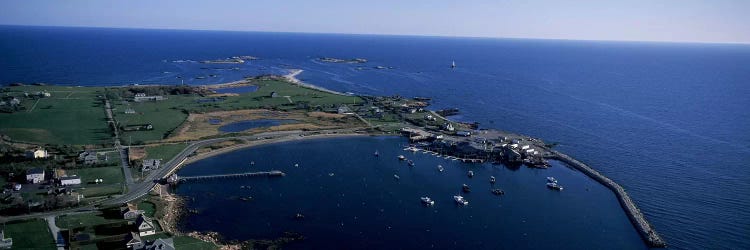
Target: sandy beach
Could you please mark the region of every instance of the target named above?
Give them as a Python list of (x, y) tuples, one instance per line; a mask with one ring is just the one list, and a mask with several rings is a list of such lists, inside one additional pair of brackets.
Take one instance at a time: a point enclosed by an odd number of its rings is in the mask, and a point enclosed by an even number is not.
[(298, 79), (297, 76), (303, 72), (305, 70), (299, 69), (291, 69), (289, 74), (284, 75), (283, 77), (288, 81), (292, 83), (294, 83), (303, 87), (317, 90), (329, 93), (340, 95), (344, 95), (349, 96), (349, 94), (347, 94), (331, 90), (325, 88), (310, 84), (304, 82)]

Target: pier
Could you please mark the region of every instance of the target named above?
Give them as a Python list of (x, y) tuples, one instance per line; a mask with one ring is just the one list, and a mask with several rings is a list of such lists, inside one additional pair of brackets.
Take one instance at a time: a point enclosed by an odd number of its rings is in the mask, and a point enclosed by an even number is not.
[(206, 175), (198, 176), (194, 176), (182, 177), (174, 175), (169, 179), (171, 183), (181, 183), (185, 182), (206, 180), (219, 179), (243, 178), (252, 177), (259, 177), (263, 176), (272, 177), (278, 177), (285, 176), (284, 172), (277, 170), (273, 170), (271, 171), (252, 172), (229, 174)]
[(653, 228), (629, 196), (623, 187), (585, 164), (576, 160), (569, 156), (559, 152), (552, 151), (553, 155), (552, 158), (559, 160), (580, 171), (597, 181), (614, 192), (626, 214), (649, 247), (660, 248), (666, 247), (666, 243)]

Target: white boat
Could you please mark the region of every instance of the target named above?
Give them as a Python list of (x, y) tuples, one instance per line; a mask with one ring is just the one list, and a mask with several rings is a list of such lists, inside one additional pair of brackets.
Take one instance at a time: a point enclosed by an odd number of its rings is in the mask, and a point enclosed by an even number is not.
[(374, 152), (374, 156), (377, 157), (379, 156), (379, 152), (377, 150)]
[(444, 171), (444, 167), (442, 165), (438, 165), (437, 168), (439, 171), (439, 172), (443, 172)]
[(421, 199), (422, 203), (428, 206), (430, 206), (434, 205), (434, 201), (430, 198), (426, 196), (424, 197), (419, 198)]
[(496, 181), (496, 180), (494, 176), (491, 176), (490, 179), (490, 183), (494, 184)]
[(456, 66), (456, 65), (455, 61), (452, 61), (451, 68), (455, 68)]
[(394, 178), (398, 180), (399, 179), (401, 178), (396, 174), (394, 174)]
[(412, 167), (416, 165), (415, 164), (412, 160), (408, 160), (408, 165)]
[(403, 155), (399, 155), (397, 158), (400, 160), (404, 160), (407, 158)]
[(548, 188), (560, 191), (563, 190), (563, 187), (560, 185), (556, 183), (552, 182), (549, 182), (546, 184)]
[(463, 196), (458, 195), (454, 195), (456, 196), (453, 196), (454, 200), (460, 205), (468, 205), (468, 201), (465, 200)]
[(468, 170), (468, 177), (473, 177), (474, 176), (474, 172), (470, 170), (469, 172)]
[(557, 183), (557, 180), (553, 177), (548, 177), (546, 178), (548, 183)]

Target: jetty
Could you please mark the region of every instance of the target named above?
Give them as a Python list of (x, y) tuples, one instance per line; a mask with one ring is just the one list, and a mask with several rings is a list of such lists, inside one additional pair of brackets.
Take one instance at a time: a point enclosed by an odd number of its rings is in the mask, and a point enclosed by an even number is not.
[(277, 170), (271, 170), (273, 171), (250, 172), (230, 174), (205, 175), (197, 176), (190, 176), (184, 177), (173, 175), (169, 178), (169, 183), (182, 183), (186, 182), (206, 180), (221, 179), (241, 178), (254, 177), (260, 177), (264, 176), (269, 177), (278, 177), (285, 176), (284, 172)]
[(653, 228), (629, 196), (623, 187), (587, 165), (565, 154), (556, 151), (550, 150), (553, 154), (551, 158), (561, 161), (589, 176), (614, 192), (620, 204), (628, 217), (637, 229), (644, 240), (650, 247), (657, 248), (662, 248), (666, 247), (666, 243)]

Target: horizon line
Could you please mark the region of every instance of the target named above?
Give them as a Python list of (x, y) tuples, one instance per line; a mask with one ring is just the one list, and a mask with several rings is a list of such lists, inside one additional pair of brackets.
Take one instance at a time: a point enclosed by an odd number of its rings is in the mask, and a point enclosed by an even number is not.
[(750, 45), (750, 42), (716, 42), (694, 41), (677, 41), (655, 40), (625, 40), (603, 39), (585, 39), (563, 38), (549, 38), (527, 37), (505, 37), (483, 36), (456, 36), (442, 35), (420, 34), (398, 34), (376, 33), (346, 33), (342, 32), (288, 31), (274, 31), (252, 30), (213, 29), (168, 28), (146, 27), (132, 27), (110, 26), (90, 26), (68, 25), (35, 25), (13, 24), (4, 24), (0, 23), (0, 26), (31, 27), (69, 28), (97, 28), (120, 29), (143, 30), (159, 30), (182, 31), (207, 31), (230, 32), (267, 33), (305, 34), (336, 35), (354, 35), (377, 36), (417, 37), (448, 38), (490, 39), (528, 40), (570, 41), (593, 42), (613, 42), (636, 43), (661, 43), (684, 44), (715, 45)]

